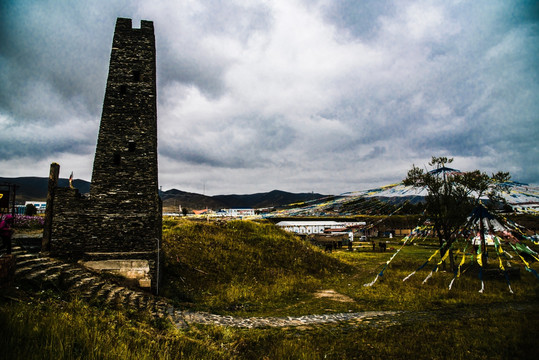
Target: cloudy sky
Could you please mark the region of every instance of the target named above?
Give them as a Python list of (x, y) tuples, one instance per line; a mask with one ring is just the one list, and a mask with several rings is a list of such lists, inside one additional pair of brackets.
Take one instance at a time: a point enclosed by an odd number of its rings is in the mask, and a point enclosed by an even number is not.
[(158, 80), (159, 180), (164, 190), (172, 188), (208, 194), (244, 194), (274, 190), (333, 194), (369, 188), (400, 181), (412, 165), (426, 166), (432, 155), (455, 157), (454, 167), (464, 170), (511, 171), (514, 180), (539, 184), (539, 6), (536, 1), (476, 0), (387, 1), (383, 0), (301, 0), (245, 1), (238, 0), (112, 1), (13, 0), (0, 2), (0, 177), (48, 176), (50, 162), (61, 164), (61, 177), (68, 177), (72, 170), (76, 178), (90, 180), (116, 17), (130, 17), (138, 28), (141, 18), (154, 21), (156, 39)]

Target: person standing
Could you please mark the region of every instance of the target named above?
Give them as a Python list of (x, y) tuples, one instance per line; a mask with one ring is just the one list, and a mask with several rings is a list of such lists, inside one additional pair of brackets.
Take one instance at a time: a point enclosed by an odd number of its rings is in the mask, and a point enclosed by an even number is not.
[(2, 243), (3, 247), (5, 247), (7, 251), (7, 254), (11, 254), (11, 239), (13, 232), (12, 226), (13, 224), (13, 216), (8, 214), (3, 216), (1, 221), (0, 222), (0, 236), (2, 239)]

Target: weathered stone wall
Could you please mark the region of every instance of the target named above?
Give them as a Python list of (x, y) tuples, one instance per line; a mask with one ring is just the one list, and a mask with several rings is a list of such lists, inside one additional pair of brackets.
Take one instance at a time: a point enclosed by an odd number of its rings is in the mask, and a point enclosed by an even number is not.
[(54, 198), (54, 211), (52, 223), (51, 252), (56, 255), (90, 260), (137, 259), (148, 260), (152, 279), (152, 288), (156, 291), (161, 237), (162, 205), (158, 193), (155, 43), (153, 22), (142, 20), (140, 29), (133, 29), (131, 19), (118, 18), (113, 41), (103, 109), (94, 162), (89, 197), (81, 197), (76, 189), (66, 188), (57, 188)]
[(97, 245), (92, 238), (91, 229), (97, 226), (95, 216), (91, 216), (93, 204), (89, 199), (82, 198), (77, 189), (67, 188), (56, 188), (54, 199), (54, 210), (52, 224), (53, 222), (51, 237), (51, 251), (58, 256), (67, 256), (75, 258), (81, 257), (83, 253), (92, 247)]
[(149, 207), (146, 214), (142, 212), (140, 208), (136, 212), (125, 209), (123, 213), (118, 209), (111, 209), (104, 206), (101, 200), (90, 197), (82, 197), (77, 189), (67, 188), (56, 188), (52, 235), (52, 252), (63, 255), (88, 252), (126, 252), (157, 251), (157, 240), (161, 238), (161, 232), (154, 228), (162, 226), (160, 221), (161, 215), (159, 209), (155, 210)]

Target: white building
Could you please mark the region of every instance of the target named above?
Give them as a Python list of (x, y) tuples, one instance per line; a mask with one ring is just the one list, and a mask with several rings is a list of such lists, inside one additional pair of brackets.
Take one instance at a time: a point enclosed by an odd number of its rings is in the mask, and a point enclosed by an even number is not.
[(38, 213), (44, 213), (46, 209), (46, 202), (40, 202), (30, 201), (26, 201), (25, 203), (25, 207), (30, 204), (35, 206), (36, 209)]
[(218, 215), (232, 217), (255, 216), (255, 210), (251, 208), (239, 208), (237, 209), (223, 209), (218, 212)]
[(365, 222), (348, 222), (326, 221), (281, 221), (275, 225), (282, 228), (286, 231), (293, 232), (299, 234), (323, 234), (326, 230), (337, 229), (348, 229), (352, 227), (361, 226), (367, 225)]

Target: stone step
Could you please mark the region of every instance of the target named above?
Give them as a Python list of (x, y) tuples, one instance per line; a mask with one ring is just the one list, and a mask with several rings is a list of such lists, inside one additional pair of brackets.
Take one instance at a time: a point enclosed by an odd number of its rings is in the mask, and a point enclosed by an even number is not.
[(90, 282), (85, 285), (84, 286), (83, 293), (89, 296), (96, 297), (97, 293), (102, 287), (106, 285), (106, 282), (99, 278), (97, 280), (93, 281)]
[(142, 294), (139, 298), (138, 305), (137, 303), (137, 308), (140, 310), (146, 310), (151, 311), (150, 297), (145, 294)]
[(116, 302), (117, 304), (121, 304), (124, 308), (129, 310), (133, 310), (135, 309), (133, 305), (133, 297), (134, 297), (136, 293), (130, 289), (124, 288), (121, 292), (117, 293), (117, 298)]
[(145, 308), (146, 307), (146, 303), (144, 299), (144, 296), (140, 294), (137, 294), (135, 300), (135, 309), (140, 310)]
[(69, 291), (73, 293), (76, 292), (83, 292), (100, 281), (101, 281), (101, 279), (95, 276), (87, 274), (84, 274), (84, 275), (80, 277), (72, 287), (70, 287)]
[(167, 314), (166, 309), (167, 309), (166, 305), (163, 305), (162, 302), (153, 300), (155, 301), (151, 301), (150, 306), (150, 311), (153, 316), (159, 317), (161, 318), (166, 316)]
[(76, 267), (71, 267), (59, 273), (58, 278), (57, 276), (56, 281), (61, 288), (65, 290), (69, 290), (76, 286), (80, 280), (88, 276), (88, 273)]
[(121, 287), (121, 289), (115, 293), (115, 297), (114, 301), (117, 303), (121, 303), (123, 305), (122, 306), (126, 307), (128, 303), (128, 300), (132, 293), (132, 291), (124, 287)]
[(20, 262), (27, 259), (33, 258), (37, 258), (38, 256), (35, 254), (31, 254), (27, 253), (22, 250), (20, 251), (12, 251), (12, 255), (13, 255), (17, 258), (18, 262)]
[(112, 287), (108, 292), (105, 297), (105, 301), (106, 303), (110, 303), (114, 301), (122, 302), (123, 300), (121, 297), (121, 293), (124, 289), (123, 287), (117, 286), (112, 286)]
[(138, 300), (138, 295), (137, 293), (132, 291), (128, 296), (126, 300), (126, 307), (129, 309), (136, 309), (136, 304)]
[(86, 289), (81, 292), (81, 296), (89, 301), (96, 301), (100, 302), (100, 300), (98, 296), (97, 297), (98, 292), (107, 284), (104, 281), (100, 280), (95, 282), (94, 282), (87, 287)]
[(106, 296), (114, 287), (114, 285), (109, 283), (104, 283), (100, 288), (95, 295), (95, 298), (98, 300), (102, 300), (102, 301), (106, 300)]
[(62, 276), (62, 281), (66, 281), (63, 277), (65, 277), (65, 273), (72, 269), (72, 265), (68, 264), (65, 264), (65, 267), (54, 267), (55, 271), (44, 275), (43, 277), (43, 281), (48, 282), (60, 282), (60, 279)]
[(49, 261), (48, 260), (48, 259), (34, 256), (32, 257), (28, 257), (21, 260), (20, 260), (18, 256), (16, 259), (17, 267), (20, 268), (32, 266), (34, 264), (38, 264)]
[(59, 263), (44, 268), (44, 269), (33, 272), (26, 275), (26, 278), (30, 280), (39, 279), (45, 281), (50, 281), (52, 276), (56, 275), (57, 277), (61, 273), (63, 269), (67, 268), (71, 265), (67, 264), (63, 264)]
[(13, 249), (17, 254), (18, 262), (16, 272), (18, 278), (42, 285), (46, 283), (53, 284), (57, 287), (68, 291), (72, 294), (76, 293), (89, 301), (96, 301), (103, 304), (117, 304), (136, 311), (147, 311), (154, 316), (171, 318), (174, 322), (185, 323), (185, 320), (174, 319), (178, 316), (183, 319), (182, 314), (164, 300), (144, 292), (130, 289), (102, 278), (98, 275), (75, 264), (63, 262), (59, 260), (28, 253), (19, 246)]
[(15, 271), (15, 276), (21, 278), (26, 278), (29, 274), (48, 268), (49, 264), (45, 261), (37, 263), (36, 263), (21, 267), (17, 266), (16, 270)]
[(20, 246), (14, 245), (16, 246), (12, 246), (12, 254), (15, 255), (27, 254)]

